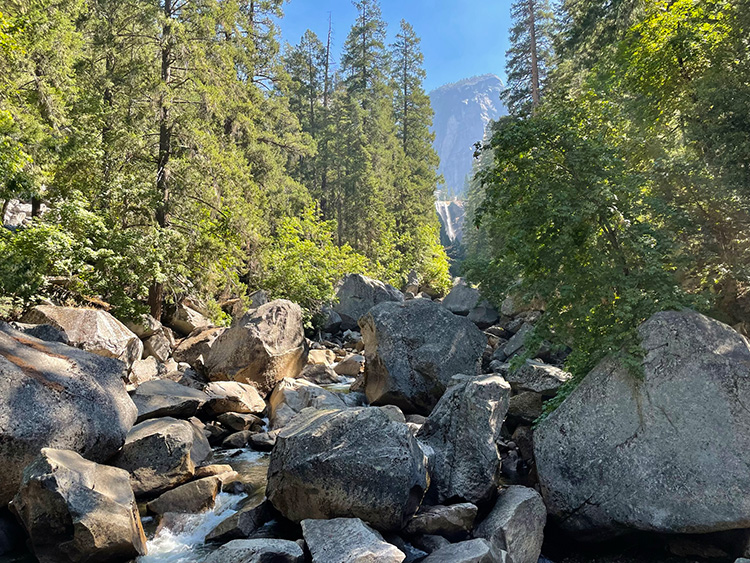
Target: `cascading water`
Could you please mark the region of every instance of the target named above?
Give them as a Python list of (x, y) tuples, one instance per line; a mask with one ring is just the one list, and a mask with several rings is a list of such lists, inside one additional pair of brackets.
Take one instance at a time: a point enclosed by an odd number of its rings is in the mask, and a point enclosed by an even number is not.
[(443, 229), (445, 235), (450, 243), (454, 243), (461, 240), (463, 232), (464, 211), (462, 202), (454, 201), (435, 201), (436, 209), (439, 216)]

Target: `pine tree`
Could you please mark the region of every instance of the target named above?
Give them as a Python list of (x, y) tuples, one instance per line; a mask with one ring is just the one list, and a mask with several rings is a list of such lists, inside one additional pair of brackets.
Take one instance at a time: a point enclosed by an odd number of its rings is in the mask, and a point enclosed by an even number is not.
[(512, 25), (509, 38), (511, 46), (506, 55), (506, 67), (508, 82), (504, 97), (510, 112), (516, 114), (527, 113), (536, 109), (541, 101), (542, 93), (546, 85), (548, 72), (552, 63), (552, 50), (553, 16), (548, 0), (515, 0), (511, 7)]

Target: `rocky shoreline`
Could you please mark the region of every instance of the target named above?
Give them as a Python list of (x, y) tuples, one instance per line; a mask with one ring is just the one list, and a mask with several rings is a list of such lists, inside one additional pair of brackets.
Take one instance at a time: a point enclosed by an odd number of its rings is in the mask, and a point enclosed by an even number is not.
[[(260, 292), (247, 312), (236, 303), (231, 327), (213, 327), (196, 303), (185, 300), (161, 321), (148, 317), (126, 326), (102, 310), (36, 305), (17, 323), (0, 323), (0, 458), (5, 474), (0, 491), (8, 510), (0, 511), (0, 553), (22, 553), (28, 549), (39, 562), (189, 561), (210, 563), (267, 561), (328, 563), (361, 562), (535, 563), (539, 561), (733, 561), (750, 553), (750, 410), (750, 343), (730, 327), (692, 311), (658, 313), (640, 327), (644, 372), (635, 374), (613, 356), (594, 369), (553, 413), (537, 424), (544, 400), (554, 397), (571, 376), (561, 368), (566, 353), (546, 343), (528, 355), (526, 336), (543, 313), (543, 304), (509, 298), (498, 311), (462, 281), (441, 301), (413, 286), (401, 291), (363, 276), (349, 275), (338, 286), (338, 303), (324, 311), (325, 323), (314, 339), (306, 339), (300, 306), (285, 300), (267, 301)], [(181, 559), (148, 559), (149, 546), (158, 534), (202, 530), (195, 519), (211, 513), (218, 518), (198, 541), (206, 547)], [(250, 467), (239, 463), (245, 452), (257, 452)], [(534, 357), (517, 367), (514, 358)], [(649, 547), (634, 555), (636, 544)]]

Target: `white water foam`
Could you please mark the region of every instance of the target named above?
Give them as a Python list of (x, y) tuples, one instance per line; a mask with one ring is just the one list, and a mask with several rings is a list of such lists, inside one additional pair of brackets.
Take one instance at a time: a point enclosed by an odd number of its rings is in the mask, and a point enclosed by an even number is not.
[(204, 560), (207, 550), (204, 543), (205, 537), (210, 532), (221, 522), (236, 512), (236, 508), (245, 495), (231, 495), (227, 493), (221, 493), (217, 496), (214, 508), (204, 513), (184, 515), (184, 520), (180, 520), (178, 529), (162, 528), (147, 544), (148, 554), (137, 559), (137, 563), (196, 563)]

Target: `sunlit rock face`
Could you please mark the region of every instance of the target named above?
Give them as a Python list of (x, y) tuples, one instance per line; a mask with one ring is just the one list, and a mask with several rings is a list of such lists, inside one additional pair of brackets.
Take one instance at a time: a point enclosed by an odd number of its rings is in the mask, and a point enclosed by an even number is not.
[(465, 181), (471, 170), (475, 143), (482, 140), (487, 124), (507, 113), (500, 97), (504, 87), (500, 78), (492, 74), (465, 79), (459, 82), (445, 85), (430, 93), (431, 104), (434, 111), (433, 130), (435, 134), (434, 147), (440, 158), (440, 166), (439, 171), (445, 179), (444, 194), (461, 199), (464, 194)]

